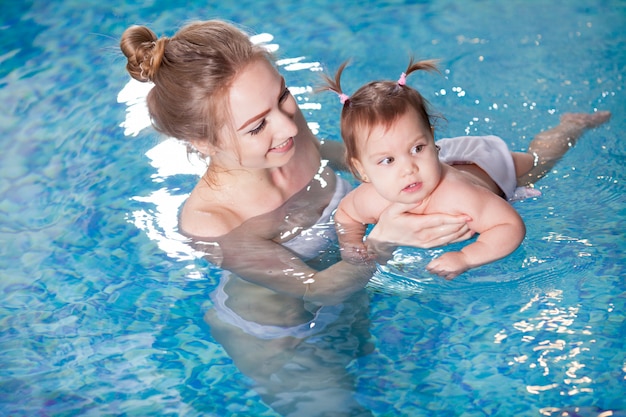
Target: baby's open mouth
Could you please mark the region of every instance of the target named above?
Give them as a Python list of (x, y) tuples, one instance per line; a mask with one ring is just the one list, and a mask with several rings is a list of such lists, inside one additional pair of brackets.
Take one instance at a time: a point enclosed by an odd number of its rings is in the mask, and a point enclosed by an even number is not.
[(420, 182), (416, 182), (410, 184), (403, 189), (403, 191), (407, 191), (410, 192), (419, 190), (421, 188), (421, 184)]

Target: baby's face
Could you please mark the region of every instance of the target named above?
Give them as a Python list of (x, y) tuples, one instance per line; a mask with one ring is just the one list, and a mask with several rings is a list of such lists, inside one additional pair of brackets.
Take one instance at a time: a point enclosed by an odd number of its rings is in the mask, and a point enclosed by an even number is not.
[(389, 128), (379, 125), (361, 133), (358, 138), (360, 158), (354, 162), (363, 180), (372, 184), (379, 194), (391, 202), (418, 203), (424, 200), (432, 193), (439, 183), (441, 176), (441, 166), (431, 129), (422, 122), (414, 110), (410, 110), (398, 117)]

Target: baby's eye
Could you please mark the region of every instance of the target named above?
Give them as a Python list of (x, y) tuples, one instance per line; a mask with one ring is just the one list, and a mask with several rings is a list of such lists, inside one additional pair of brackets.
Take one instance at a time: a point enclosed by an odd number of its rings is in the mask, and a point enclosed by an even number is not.
[(255, 128), (249, 131), (249, 132), (251, 135), (255, 135), (259, 134), (265, 127), (266, 125), (266, 119), (263, 119), (259, 125)]
[(382, 158), (378, 163), (380, 165), (388, 165), (394, 162), (394, 158), (392, 157)]
[(420, 153), (425, 147), (425, 145), (417, 145), (411, 149), (411, 153), (414, 154)]

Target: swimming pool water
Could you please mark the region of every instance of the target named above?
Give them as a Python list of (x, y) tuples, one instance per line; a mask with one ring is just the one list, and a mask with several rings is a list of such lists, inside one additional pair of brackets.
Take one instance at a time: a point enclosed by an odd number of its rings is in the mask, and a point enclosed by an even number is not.
[[(161, 157), (160, 138), (148, 129), (125, 129), (127, 104), (117, 99), (129, 80), (117, 42), (123, 30), (131, 24), (147, 24), (160, 35), (170, 35), (188, 20), (219, 17), (241, 23), (256, 32), (270, 34), (278, 48), (287, 81), (320, 137), (337, 140), (339, 107), (333, 94), (312, 95), (321, 67), (333, 72), (344, 59), (353, 58), (344, 78), (347, 92), (372, 78), (397, 78), (412, 53), (419, 58), (440, 58), (444, 76), (420, 75), (410, 80), (448, 120), (439, 127), (439, 135), (498, 134), (514, 149), (525, 149), (534, 133), (555, 125), (564, 112), (613, 111), (610, 123), (586, 134), (549, 175), (538, 183), (542, 197), (514, 203), (527, 224), (527, 237), (519, 250), (500, 262), (474, 270), (448, 283), (425, 274), (422, 268), (434, 252), (403, 248), (393, 263), (380, 271), (355, 308), (365, 329), (353, 338), (331, 328), (326, 336), (345, 370), (345, 380), (356, 401), (375, 416), (561, 416), (564, 409), (586, 416), (626, 415), (626, 373), (625, 192), (626, 154), (621, 136), (625, 125), (626, 9), (625, 1), (431, 1), (337, 2), (320, 0), (305, 2), (244, 1), (214, 5), (203, 2), (96, 2), (91, 0), (55, 2), (31, 1), (2, 3), (0, 34), (0, 129), (3, 144), (0, 162), (0, 415), (277, 416), (213, 335), (204, 317), (221, 271), (186, 251), (175, 236), (175, 210), (196, 181), (195, 170)], [(361, 354), (350, 356), (338, 347), (359, 339)]]

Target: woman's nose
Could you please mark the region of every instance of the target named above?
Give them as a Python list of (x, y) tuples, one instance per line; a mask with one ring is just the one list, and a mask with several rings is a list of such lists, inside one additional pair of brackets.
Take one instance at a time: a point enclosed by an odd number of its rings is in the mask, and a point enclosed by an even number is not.
[(295, 120), (294, 115), (286, 112), (281, 112), (280, 120), (280, 124), (281, 128), (280, 130), (281, 134), (287, 137), (291, 137), (296, 135), (298, 131), (297, 124)]
[(298, 133), (298, 128), (296, 118), (298, 117), (297, 113), (300, 111), (295, 101), (292, 103), (286, 103), (280, 108), (279, 117), (281, 127), (282, 125), (282, 131), (289, 137), (294, 136)]

